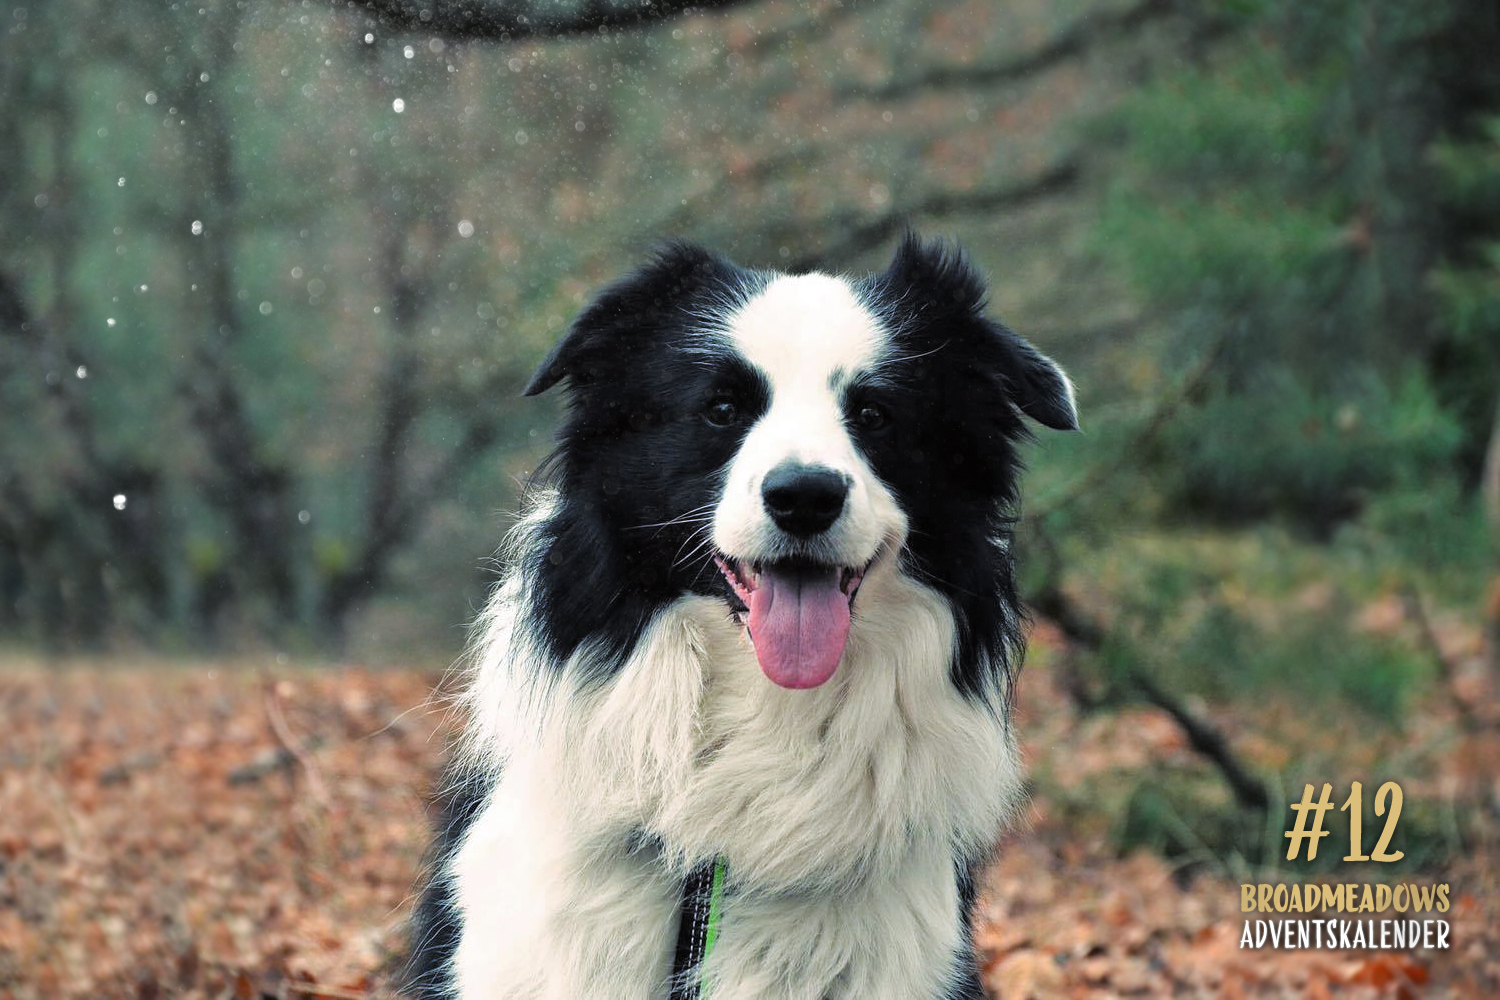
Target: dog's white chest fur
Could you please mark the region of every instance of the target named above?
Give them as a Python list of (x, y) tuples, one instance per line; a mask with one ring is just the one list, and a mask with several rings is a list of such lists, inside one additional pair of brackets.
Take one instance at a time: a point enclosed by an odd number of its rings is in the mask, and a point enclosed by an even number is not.
[(661, 1000), (667, 995), (684, 876), (720, 855), (729, 871), (716, 945), (701, 971), (713, 1000), (976, 1000), (983, 993), (965, 936), (973, 873), (1018, 799), (1019, 767), (1005, 721), (1022, 639), (1010, 541), (1026, 420), (1062, 430), (1078, 426), (1071, 386), (1057, 365), (985, 312), (986, 282), (956, 249), (907, 235), (884, 271), (860, 277), (750, 271), (691, 244), (669, 244), (637, 272), (603, 290), (537, 368), (527, 395), (565, 382), (569, 403), (547, 489), (512, 540), (509, 577), (480, 622), (464, 749), (435, 847), (442, 862), (416, 911), (411, 979), (423, 1000)]
[(500, 769), (497, 786), (451, 862), (450, 876), (464, 931), (454, 959), (454, 986), (464, 999), (659, 1000), (666, 995), (682, 875), (714, 854), (727, 858), (731, 879), (720, 935), (706, 971), (714, 1000), (915, 1000), (943, 995), (962, 936), (954, 858), (975, 856), (995, 840), (1018, 793), (1019, 768), (999, 704), (964, 698), (947, 677), (955, 630), (948, 604), (929, 590), (889, 566), (866, 582), (842, 664), (832, 680), (813, 690), (786, 690), (767, 682), (747, 641), (719, 599), (685, 596), (656, 616), (622, 670), (599, 685), (580, 685), (566, 675), (547, 691), (537, 689), (532, 645), (513, 622), (523, 587), (518, 581), (495, 598), (471, 692), (471, 759)]

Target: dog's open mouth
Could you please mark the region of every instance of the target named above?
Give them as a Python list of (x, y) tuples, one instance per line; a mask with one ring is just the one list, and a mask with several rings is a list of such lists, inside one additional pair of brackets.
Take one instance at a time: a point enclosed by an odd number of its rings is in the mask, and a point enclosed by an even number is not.
[(721, 553), (714, 558), (741, 607), (735, 609), (745, 624), (762, 670), (772, 682), (787, 688), (811, 688), (826, 682), (835, 672), (847, 641), (854, 601), (869, 564), (859, 568), (826, 565), (802, 560), (784, 560), (762, 563), (747, 563)]

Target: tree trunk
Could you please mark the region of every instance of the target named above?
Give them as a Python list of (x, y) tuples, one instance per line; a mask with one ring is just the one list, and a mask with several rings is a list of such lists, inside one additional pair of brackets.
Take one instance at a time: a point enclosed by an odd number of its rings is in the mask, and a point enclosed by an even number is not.
[(233, 347), (245, 332), (233, 278), (238, 238), (240, 183), (236, 173), (225, 80), (229, 80), (241, 15), (236, 4), (222, 3), (214, 12), (217, 23), (209, 25), (205, 33), (208, 43), (203, 65), (190, 65), (182, 80), (180, 99), (199, 132), (195, 168), (206, 183), (206, 192), (189, 216), (203, 223), (201, 235), (189, 235), (188, 219), (176, 226), (178, 238), (188, 242), (184, 259), (208, 299), (193, 341), (183, 389), (211, 464), (204, 486), (213, 504), (228, 520), (230, 540), (224, 563), (234, 569), (227, 574), (210, 574), (196, 584), (213, 588), (228, 580), (237, 581), (236, 592), (217, 599), (242, 598), (256, 592), (269, 596), (273, 613), (281, 624), (295, 620), (297, 609), (293, 542), (296, 510), (293, 498), (296, 477), (286, 463), (269, 455), (252, 421)]
[(1481, 489), (1488, 521), (1492, 532), (1500, 540), (1500, 402), (1497, 402), (1496, 414), (1490, 437), (1483, 469)]
[[(1496, 414), (1485, 459), (1481, 490), (1492, 538), (1500, 544), (1500, 402), (1497, 402)], [(1492, 581), (1486, 612), (1487, 659), (1492, 678), (1500, 683), (1500, 571)]]

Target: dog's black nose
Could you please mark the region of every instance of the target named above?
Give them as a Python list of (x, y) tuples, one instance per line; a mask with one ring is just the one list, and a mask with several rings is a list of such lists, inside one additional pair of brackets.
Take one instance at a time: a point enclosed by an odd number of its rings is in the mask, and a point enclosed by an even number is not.
[(842, 511), (849, 486), (848, 477), (825, 467), (788, 462), (775, 467), (765, 478), (762, 488), (763, 503), (775, 524), (784, 531), (795, 536), (808, 537), (824, 532), (836, 521)]

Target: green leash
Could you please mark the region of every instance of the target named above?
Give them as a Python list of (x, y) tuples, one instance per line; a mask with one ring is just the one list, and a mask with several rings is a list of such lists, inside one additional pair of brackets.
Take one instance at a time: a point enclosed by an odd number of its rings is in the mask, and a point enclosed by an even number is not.
[[(708, 920), (704, 936), (703, 954), (702, 959), (705, 963), (711, 954), (718, 936), (721, 919), (724, 882), (727, 869), (727, 864), (721, 855), (715, 858), (713, 870), (709, 904)], [(700, 981), (699, 1000), (706, 1000), (706, 987)]]
[(680, 920), (671, 980), (670, 1000), (708, 1000), (709, 991), (703, 974), (703, 970), (719, 936), (728, 864), (722, 856), (716, 856), (711, 865), (704, 865), (690, 874), (684, 883), (680, 908)]

